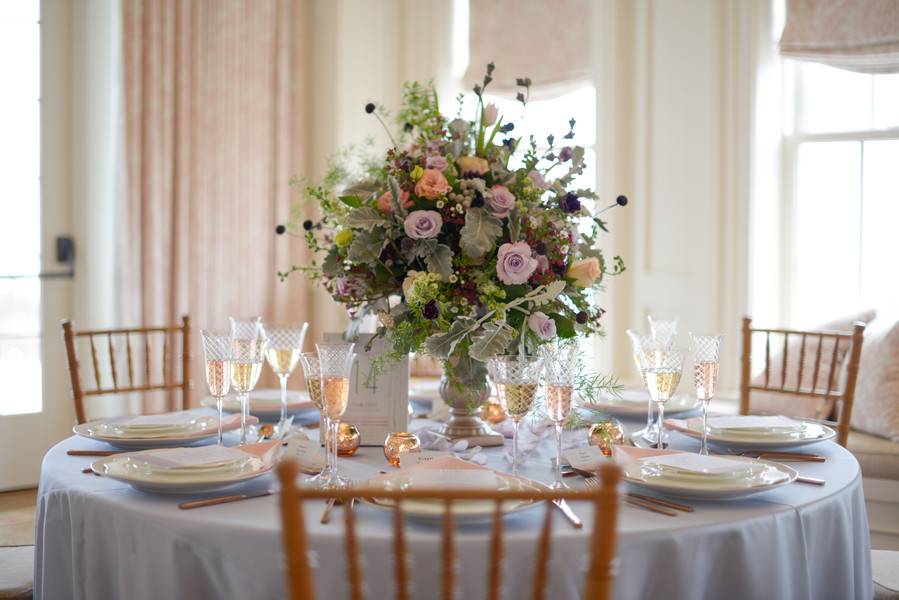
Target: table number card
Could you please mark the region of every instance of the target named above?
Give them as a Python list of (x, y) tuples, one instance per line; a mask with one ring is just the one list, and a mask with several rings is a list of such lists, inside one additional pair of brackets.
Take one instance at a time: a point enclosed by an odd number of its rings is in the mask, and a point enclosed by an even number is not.
[[(358, 358), (351, 372), (349, 402), (342, 421), (353, 424), (360, 430), (362, 446), (382, 446), (388, 433), (407, 430), (409, 421), (408, 409), (409, 403), (409, 362), (407, 357), (376, 377), (369, 378), (373, 359), (383, 354), (383, 339), (379, 338), (374, 341), (369, 352), (364, 349), (374, 334), (360, 334), (355, 347)], [(324, 333), (325, 342), (338, 342), (343, 340), (342, 333)]]
[(581, 448), (571, 449), (564, 451), (563, 457), (573, 468), (586, 471), (594, 472), (598, 470), (600, 466), (609, 460), (598, 447), (591, 446)]

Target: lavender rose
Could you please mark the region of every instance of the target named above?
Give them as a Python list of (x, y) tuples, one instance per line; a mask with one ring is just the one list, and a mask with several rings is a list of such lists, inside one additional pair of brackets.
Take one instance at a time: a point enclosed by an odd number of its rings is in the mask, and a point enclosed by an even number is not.
[(492, 195), (487, 201), (487, 207), (490, 213), (494, 216), (500, 218), (508, 217), (511, 211), (515, 206), (515, 196), (510, 192), (506, 186), (497, 184), (492, 187)]
[(540, 172), (531, 170), (528, 174), (528, 176), (536, 187), (542, 190), (546, 190), (549, 186), (546, 181), (544, 177)]
[(407, 236), (414, 239), (424, 239), (436, 237), (442, 228), (443, 222), (441, 215), (437, 211), (417, 210), (408, 214), (404, 222), (404, 229)]
[(543, 312), (538, 311), (531, 314), (528, 320), (528, 326), (541, 340), (548, 340), (554, 338), (557, 333), (555, 321)]
[(447, 168), (448, 164), (447, 160), (444, 156), (436, 155), (434, 156), (429, 156), (426, 160), (425, 166), (429, 169), (433, 169), (443, 171)]
[(499, 278), (502, 282), (508, 285), (524, 284), (534, 272), (537, 267), (537, 260), (533, 258), (531, 249), (526, 242), (518, 242), (514, 244), (508, 243), (503, 244), (498, 248), (496, 271)]

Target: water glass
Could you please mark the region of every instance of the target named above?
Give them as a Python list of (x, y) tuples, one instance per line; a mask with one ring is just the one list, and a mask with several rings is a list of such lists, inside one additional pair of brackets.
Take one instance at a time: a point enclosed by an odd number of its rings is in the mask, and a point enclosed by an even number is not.
[(641, 354), (641, 364), (646, 380), (646, 385), (652, 399), (656, 404), (658, 409), (658, 431), (656, 447), (660, 449), (664, 447), (663, 436), (664, 406), (673, 395), (676, 390), (681, 378), (685, 356), (684, 352), (678, 349), (645, 352)]

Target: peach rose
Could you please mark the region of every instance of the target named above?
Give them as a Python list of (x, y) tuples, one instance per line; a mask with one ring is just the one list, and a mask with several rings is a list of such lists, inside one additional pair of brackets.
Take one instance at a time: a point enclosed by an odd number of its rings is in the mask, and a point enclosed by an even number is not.
[(462, 174), (473, 172), (482, 175), (488, 171), (489, 167), (488, 161), (480, 157), (464, 156), (458, 158), (457, 161)]
[[(392, 200), (391, 202), (392, 196), (389, 190), (378, 198), (377, 203), (378, 209), (385, 213), (392, 213), (393, 211)], [(411, 201), (409, 192), (405, 190), (400, 190), (400, 197), (401, 203), (404, 208), (410, 208), (414, 203)]]
[(601, 271), (598, 259), (595, 257), (590, 257), (573, 262), (569, 267), (566, 273), (566, 277), (574, 280), (573, 284), (575, 287), (586, 288), (591, 286), (601, 275)]
[(434, 169), (425, 169), (421, 177), (416, 184), (415, 189), (415, 195), (429, 199), (436, 199), (448, 193), (452, 189), (441, 171)]

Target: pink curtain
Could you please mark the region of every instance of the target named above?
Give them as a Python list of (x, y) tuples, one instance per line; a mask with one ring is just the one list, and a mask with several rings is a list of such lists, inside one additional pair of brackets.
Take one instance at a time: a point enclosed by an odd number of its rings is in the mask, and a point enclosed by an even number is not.
[[(122, 314), (127, 323), (151, 325), (177, 322), (181, 314), (190, 314), (193, 325), (192, 363), (193, 405), (205, 394), (200, 328), (226, 329), (228, 316), (260, 315), (267, 320), (288, 322), (309, 320), (314, 291), (301, 275), (281, 284), (275, 272), (307, 261), (301, 240), (274, 235), (275, 225), (286, 220), (294, 197), (287, 183), (292, 175), (307, 173), (305, 82), (306, 3), (301, 0), (127, 0), (123, 5), (125, 141), (125, 195), (121, 214), (120, 293)], [(158, 410), (172, 406), (173, 397), (146, 400), (144, 410)], [(295, 376), (292, 388), (301, 383)]]

